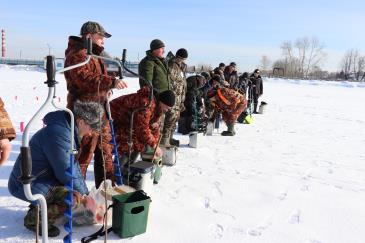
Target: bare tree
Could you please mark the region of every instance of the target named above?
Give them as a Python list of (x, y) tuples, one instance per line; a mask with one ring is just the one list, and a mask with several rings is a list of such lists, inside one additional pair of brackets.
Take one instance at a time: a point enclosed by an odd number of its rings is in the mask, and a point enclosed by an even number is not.
[(317, 38), (313, 38), (310, 40), (309, 47), (308, 56), (306, 62), (306, 67), (304, 71), (304, 76), (307, 77), (312, 68), (313, 69), (317, 69), (318, 71), (319, 65), (326, 57), (326, 53), (324, 53), (323, 48), (324, 50), (324, 45), (320, 43), (318, 39)]
[(261, 58), (260, 62), (260, 66), (261, 70), (265, 73), (268, 72), (269, 68), (270, 70), (270, 65), (271, 61), (269, 59), (266, 55), (263, 55)]
[(353, 54), (354, 50), (352, 49), (346, 52), (342, 60), (342, 69), (344, 73), (344, 77), (346, 81), (347, 80), (349, 79), (352, 65), (353, 58)]
[(356, 80), (359, 81), (363, 81), (365, 77), (364, 71), (365, 69), (365, 57), (360, 55), (359, 50), (357, 49), (349, 49), (345, 54), (342, 60), (341, 68), (343, 69), (345, 78), (346, 80), (352, 77)]

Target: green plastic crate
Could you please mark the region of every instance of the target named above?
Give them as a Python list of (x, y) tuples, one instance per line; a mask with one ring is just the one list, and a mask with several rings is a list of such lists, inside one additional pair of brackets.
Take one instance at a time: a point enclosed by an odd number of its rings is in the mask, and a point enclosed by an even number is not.
[(149, 206), (151, 201), (150, 197), (146, 195), (143, 191), (137, 191), (135, 192), (127, 193), (113, 196), (113, 209), (112, 224), (113, 232), (117, 234), (120, 238), (126, 238), (141, 234), (146, 232), (148, 218)]

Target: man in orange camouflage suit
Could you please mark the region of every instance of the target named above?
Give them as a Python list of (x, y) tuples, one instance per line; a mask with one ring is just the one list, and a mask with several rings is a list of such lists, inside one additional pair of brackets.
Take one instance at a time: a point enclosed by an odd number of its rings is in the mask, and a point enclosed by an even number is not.
[(16, 137), (16, 133), (13, 126), (11, 121), (4, 107), (4, 103), (0, 97), (0, 165), (2, 165), (8, 158), (10, 154), (11, 148), (12, 147), (10, 141), (14, 139)]
[[(65, 76), (67, 83), (68, 96), (67, 97), (67, 107), (72, 110), (75, 100), (99, 102), (104, 105), (107, 99), (108, 92), (113, 88), (120, 89), (128, 87), (125, 82), (107, 74), (106, 68), (102, 60), (91, 56), (91, 60), (86, 64), (80, 67), (65, 72)], [(94, 154), (94, 166), (95, 184), (97, 188), (104, 179), (104, 162), (105, 160), (106, 178), (114, 181), (112, 159), (112, 146), (110, 143), (111, 137), (110, 128), (105, 115), (102, 117), (104, 125), (100, 132), (93, 132), (92, 135), (84, 137), (81, 142), (81, 147), (77, 159), (84, 177), (86, 178), (86, 174), (87, 168)], [(84, 23), (80, 31), (81, 37), (74, 36), (70, 36), (68, 46), (65, 52), (66, 59), (65, 62), (65, 67), (81, 63), (87, 59), (87, 51), (83, 44), (86, 38), (91, 38), (93, 43), (92, 50), (93, 54), (97, 55), (101, 55), (104, 49), (104, 38), (112, 37), (99, 23), (89, 21)]]
[[(227, 126), (228, 130), (221, 133), (222, 136), (234, 136), (235, 134), (234, 126), (236, 121), (238, 117), (244, 110), (247, 106), (247, 101), (244, 94), (227, 87), (221, 85), (217, 85), (215, 88), (208, 92), (209, 101), (212, 105), (216, 113), (222, 113), (222, 117), (225, 122)], [(214, 80), (220, 80), (219, 76), (214, 76)]]
[[(150, 94), (150, 89), (148, 86), (144, 86), (135, 93), (122, 96), (111, 101), (110, 105), (111, 111), (113, 115), (114, 125), (117, 143), (119, 145), (118, 152), (122, 157), (127, 158), (129, 150), (128, 144), (130, 127), (130, 122), (132, 111), (138, 108), (147, 107), (135, 112), (133, 123), (133, 133), (132, 137), (133, 141), (133, 145), (131, 152), (137, 153), (138, 152), (144, 152), (147, 146), (154, 149), (157, 145), (160, 134), (160, 130), (163, 120), (164, 114), (174, 106), (175, 102), (175, 95), (171, 90), (167, 90), (160, 93), (154, 92), (154, 96), (150, 102), (149, 98)], [(158, 147), (156, 151), (156, 156), (158, 157), (162, 156), (162, 150)], [(126, 163), (127, 161), (123, 159), (122, 163)]]

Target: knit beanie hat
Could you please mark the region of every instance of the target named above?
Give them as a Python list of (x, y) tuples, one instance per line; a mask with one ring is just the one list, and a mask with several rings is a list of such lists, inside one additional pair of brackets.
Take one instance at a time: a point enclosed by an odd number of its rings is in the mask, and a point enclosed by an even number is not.
[(177, 49), (176, 56), (177, 57), (179, 57), (184, 59), (188, 58), (188, 53), (186, 49), (182, 48), (178, 50)]
[(170, 107), (173, 107), (175, 103), (175, 95), (172, 90), (167, 90), (162, 92), (158, 95), (158, 97), (159, 101)]
[(90, 102), (77, 100), (74, 104), (74, 108), (73, 112), (75, 116), (75, 118), (80, 118), (84, 120), (93, 130), (100, 130), (102, 123), (100, 123), (99, 115), (101, 117), (102, 117), (104, 113), (104, 109), (103, 108), (99, 103), (95, 102)]
[(162, 41), (158, 39), (155, 39), (151, 41), (150, 46), (150, 50), (153, 51), (162, 47), (165, 47), (165, 45)]

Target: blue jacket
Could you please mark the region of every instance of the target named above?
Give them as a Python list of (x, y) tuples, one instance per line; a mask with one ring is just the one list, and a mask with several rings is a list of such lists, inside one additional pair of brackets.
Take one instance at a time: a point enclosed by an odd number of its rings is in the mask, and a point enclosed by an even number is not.
[[(71, 178), (66, 175), (65, 171), (70, 165), (70, 129), (69, 115), (64, 111), (55, 111), (47, 114), (43, 120), (46, 126), (34, 134), (31, 139), (29, 144), (31, 152), (32, 162), (32, 174), (38, 177), (31, 183), (31, 189), (33, 194), (43, 194), (44, 196), (55, 186), (65, 185)], [(10, 193), (17, 198), (27, 201), (23, 191), (23, 185), (17, 179), (21, 174), (21, 153), (15, 163), (8, 182), (8, 188)], [(73, 183), (74, 190), (79, 192), (83, 195), (88, 194), (88, 190), (84, 180), (78, 163), (76, 162), (73, 167), (73, 174), (74, 178)], [(77, 144), (77, 129), (75, 129), (75, 144)]]

